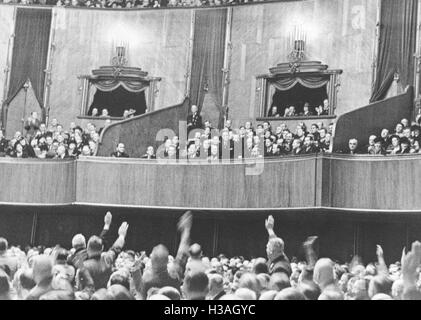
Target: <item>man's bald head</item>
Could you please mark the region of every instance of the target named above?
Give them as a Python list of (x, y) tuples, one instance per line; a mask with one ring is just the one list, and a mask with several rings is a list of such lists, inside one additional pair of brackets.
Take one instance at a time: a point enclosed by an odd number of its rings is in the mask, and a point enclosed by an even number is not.
[(86, 248), (86, 241), (85, 237), (82, 234), (78, 234), (74, 236), (72, 240), (72, 247), (75, 249)]
[(163, 245), (161, 244), (153, 248), (151, 255), (151, 263), (153, 268), (156, 269), (167, 268), (168, 261), (169, 257), (169, 252), (167, 248)]
[(189, 249), (189, 253), (192, 258), (195, 259), (200, 259), (202, 255), (202, 249), (200, 245), (196, 243), (192, 245), (191, 245)]
[(333, 261), (327, 258), (323, 258), (318, 260), (314, 268), (313, 279), (316, 284), (322, 289), (327, 286), (334, 283), (335, 281), (334, 270), (334, 266)]

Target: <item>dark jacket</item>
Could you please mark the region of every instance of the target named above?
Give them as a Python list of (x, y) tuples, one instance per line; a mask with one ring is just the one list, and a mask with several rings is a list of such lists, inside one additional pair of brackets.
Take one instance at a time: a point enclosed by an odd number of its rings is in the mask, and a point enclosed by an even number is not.
[(275, 273), (279, 273), (281, 272), (285, 273), (290, 277), (292, 272), (289, 259), (288, 258), (285, 254), (279, 256), (273, 260), (269, 260), (267, 264), (268, 266), (270, 276), (271, 275)]

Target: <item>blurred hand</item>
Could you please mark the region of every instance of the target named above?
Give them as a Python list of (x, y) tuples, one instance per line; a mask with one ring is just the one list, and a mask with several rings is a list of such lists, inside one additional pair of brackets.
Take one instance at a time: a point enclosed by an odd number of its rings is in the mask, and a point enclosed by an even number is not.
[(274, 223), (275, 223), (274, 219), (272, 215), (270, 215), (265, 221), (265, 226), (267, 230), (273, 230), (274, 228)]
[(126, 237), (128, 228), (129, 226), (127, 222), (123, 222), (120, 227), (118, 231), (119, 236)]
[(383, 257), (384, 253), (382, 247), (380, 245), (376, 245), (376, 253), (377, 257)]
[(411, 251), (407, 253), (403, 259), (402, 264), (402, 273), (404, 282), (408, 285), (415, 285), (418, 277), (417, 272), (417, 268), (421, 263), (421, 243), (417, 241), (412, 244)]
[(112, 221), (112, 216), (111, 212), (108, 211), (105, 216), (104, 219), (104, 223), (106, 226), (110, 226)]
[(192, 226), (192, 212), (190, 211), (188, 211), (180, 218), (177, 226), (179, 231), (190, 230)]
[(309, 248), (307, 247), (311, 247), (313, 246), (315, 242), (318, 238), (317, 236), (311, 236), (307, 238), (303, 245), (304, 247)]

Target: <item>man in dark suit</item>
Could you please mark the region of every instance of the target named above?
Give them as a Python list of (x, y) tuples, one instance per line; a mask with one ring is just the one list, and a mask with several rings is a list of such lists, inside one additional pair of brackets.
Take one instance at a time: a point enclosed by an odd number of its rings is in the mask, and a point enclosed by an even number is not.
[(269, 236), (268, 242), (266, 248), (267, 255), (268, 259), (268, 264), (269, 274), (271, 275), (275, 273), (285, 273), (289, 278), (292, 272), (289, 259), (284, 252), (284, 241), (275, 234), (274, 229), (274, 220), (273, 216), (269, 216), (265, 222), (265, 226)]
[(303, 116), (307, 117), (315, 115), (309, 110), (309, 103), (306, 102), (303, 107), (303, 113), (302, 113), (299, 115)]
[(187, 128), (188, 132), (189, 132), (195, 129), (202, 129), (203, 125), (202, 124), (202, 118), (200, 114), (198, 112), (198, 107), (195, 105), (194, 104), (191, 108), (191, 113), (187, 118)]
[(111, 157), (122, 158), (129, 158), (129, 156), (125, 151), (125, 145), (123, 143), (119, 143), (116, 149), (116, 151), (111, 154)]
[(277, 106), (273, 106), (270, 110), (268, 114), (268, 117), (280, 117), (279, 110), (278, 112), (278, 108)]
[(292, 144), (292, 148), (291, 155), (300, 155), (304, 153), (304, 150), (302, 148), (302, 143), (300, 139), (294, 139), (293, 143)]
[(220, 138), (220, 142), (219, 147), (220, 147), (219, 152), (219, 158), (222, 159), (233, 159), (234, 157), (234, 143), (230, 138), (229, 132), (228, 130), (224, 130)]
[(309, 135), (305, 137), (304, 142), (304, 154), (311, 154), (318, 153), (318, 148), (315, 146), (313, 137), (310, 135)]

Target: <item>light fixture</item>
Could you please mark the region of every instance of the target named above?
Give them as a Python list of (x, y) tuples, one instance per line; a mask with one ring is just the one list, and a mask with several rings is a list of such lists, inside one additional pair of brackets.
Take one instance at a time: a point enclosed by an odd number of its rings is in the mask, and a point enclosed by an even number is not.
[(112, 57), (111, 62), (112, 66), (117, 67), (123, 67), (127, 66), (128, 62), (127, 55), (128, 47), (128, 43), (123, 42), (119, 42), (115, 47), (115, 55)]
[(303, 27), (303, 25), (295, 25), (292, 29), (289, 34), (289, 48), (290, 54), (289, 52), (288, 59), (292, 62), (299, 62), (305, 59), (305, 54), (307, 35)]

